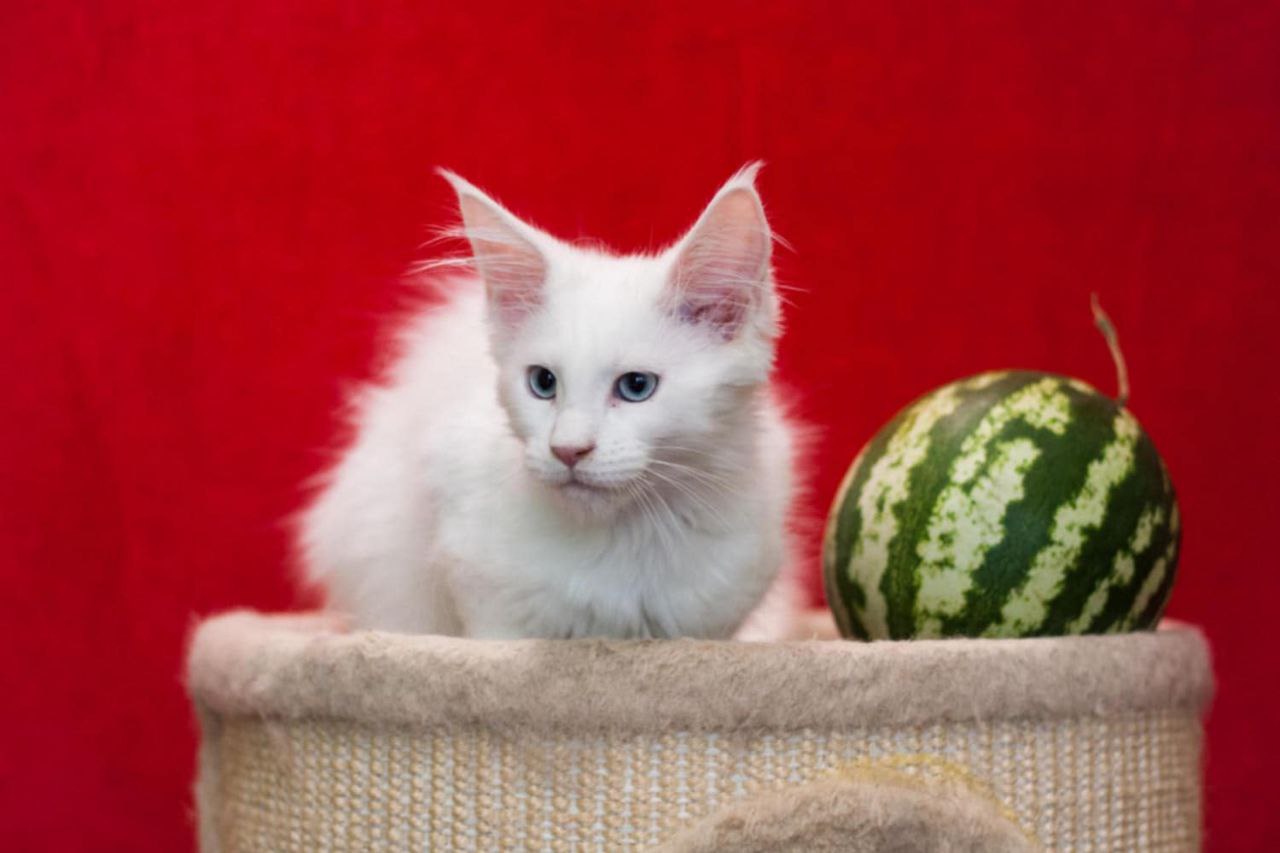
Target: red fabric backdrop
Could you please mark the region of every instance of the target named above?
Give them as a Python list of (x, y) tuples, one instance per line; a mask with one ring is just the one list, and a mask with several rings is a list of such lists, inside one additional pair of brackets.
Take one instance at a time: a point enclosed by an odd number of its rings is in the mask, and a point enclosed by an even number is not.
[(405, 296), (396, 279), (431, 227), (453, 216), (448, 191), (429, 169), (447, 163), (558, 235), (594, 235), (626, 249), (674, 238), (726, 176), (751, 157), (768, 160), (761, 187), (776, 228), (795, 248), (779, 258), (782, 277), (798, 287), (780, 363), (808, 418), (824, 429), (813, 490), (820, 514), (852, 454), (898, 407), (935, 384), (987, 368), (1021, 366), (1063, 371), (1112, 388), (1111, 363), (1089, 320), (1087, 293), (1099, 291), (1121, 331), (1135, 384), (1132, 405), (1165, 455), (1183, 499), (1186, 546), (1171, 613), (1205, 626), (1215, 646), (1220, 686), (1207, 747), (1209, 847), (1257, 851), (1280, 839), (1275, 787), (1277, 659), (1269, 626), (1280, 591), (1275, 553), (1277, 300), (1280, 248), (1280, 8), (1268, 3), (979, 4), (729, 3), (706, 4), (250, 2), (198, 4), (53, 0), (0, 10), (0, 606), (4, 697), (0, 704), (0, 830), (10, 847), (180, 850), (189, 845), (194, 734), (179, 682), (183, 637), (195, 617), (232, 606), (296, 607), (286, 570), (286, 518), (334, 437), (332, 415), (344, 384), (367, 375), (377, 334)]

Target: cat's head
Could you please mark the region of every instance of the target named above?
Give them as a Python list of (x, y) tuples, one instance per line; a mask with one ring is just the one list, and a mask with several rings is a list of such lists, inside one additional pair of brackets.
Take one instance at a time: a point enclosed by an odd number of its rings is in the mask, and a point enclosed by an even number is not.
[(751, 452), (759, 390), (769, 379), (779, 327), (779, 306), (770, 266), (772, 237), (754, 183), (757, 163), (735, 174), (716, 194), (687, 235), (657, 255), (615, 255), (569, 245), (522, 221), (464, 179), (443, 172), (455, 189), (476, 269), (485, 282), (492, 353), (499, 367), (499, 397), (525, 449), (525, 466), (570, 508), (588, 515), (607, 515), (625, 505), (682, 488), (706, 492), (714, 483), (714, 463), (732, 452)]

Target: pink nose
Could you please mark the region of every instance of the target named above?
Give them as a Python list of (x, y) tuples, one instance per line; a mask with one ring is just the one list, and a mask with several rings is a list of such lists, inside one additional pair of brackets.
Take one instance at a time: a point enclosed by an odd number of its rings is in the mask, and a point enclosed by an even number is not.
[(559, 446), (553, 445), (551, 448), (553, 455), (563, 463), (567, 467), (572, 468), (583, 458), (589, 454), (594, 450), (595, 445), (571, 446)]

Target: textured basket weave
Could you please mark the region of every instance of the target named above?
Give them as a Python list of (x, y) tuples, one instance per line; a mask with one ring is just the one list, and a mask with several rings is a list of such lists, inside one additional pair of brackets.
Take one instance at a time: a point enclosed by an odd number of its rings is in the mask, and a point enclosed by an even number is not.
[(1124, 636), (861, 644), (841, 642), (762, 644), (685, 641), (478, 641), (328, 631), (315, 619), (237, 613), (209, 620), (195, 634), (189, 661), (189, 686), (203, 730), (197, 797), (203, 850), (630, 850), (664, 844), (670, 849), (874, 849), (897, 837), (922, 841), (932, 831), (952, 849), (1191, 850), (1199, 848), (1201, 716), (1212, 690), (1207, 648), (1197, 631), (1180, 627)]

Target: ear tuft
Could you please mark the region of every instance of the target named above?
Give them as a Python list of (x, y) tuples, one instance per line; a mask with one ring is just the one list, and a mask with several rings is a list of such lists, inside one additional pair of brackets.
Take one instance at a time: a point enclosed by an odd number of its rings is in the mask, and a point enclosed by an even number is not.
[(745, 163), (725, 184), (721, 191), (737, 186), (744, 186), (754, 190), (756, 179), (759, 173), (765, 164), (761, 159)]
[(444, 169), (437, 169), (438, 173), (450, 183), (457, 195), (465, 235), (471, 244), (474, 263), (485, 284), (491, 312), (495, 318), (507, 325), (517, 325), (541, 304), (547, 272), (546, 260), (536, 244), (540, 238), (536, 230), (524, 223), (472, 184), (454, 173)]
[(755, 311), (766, 305), (770, 283), (769, 265), (772, 236), (759, 198), (754, 187), (754, 180), (761, 164), (757, 162), (746, 165), (722, 187), (689, 233), (676, 248), (677, 255), (669, 284), (676, 315), (683, 321), (709, 328), (725, 340), (733, 339)]

